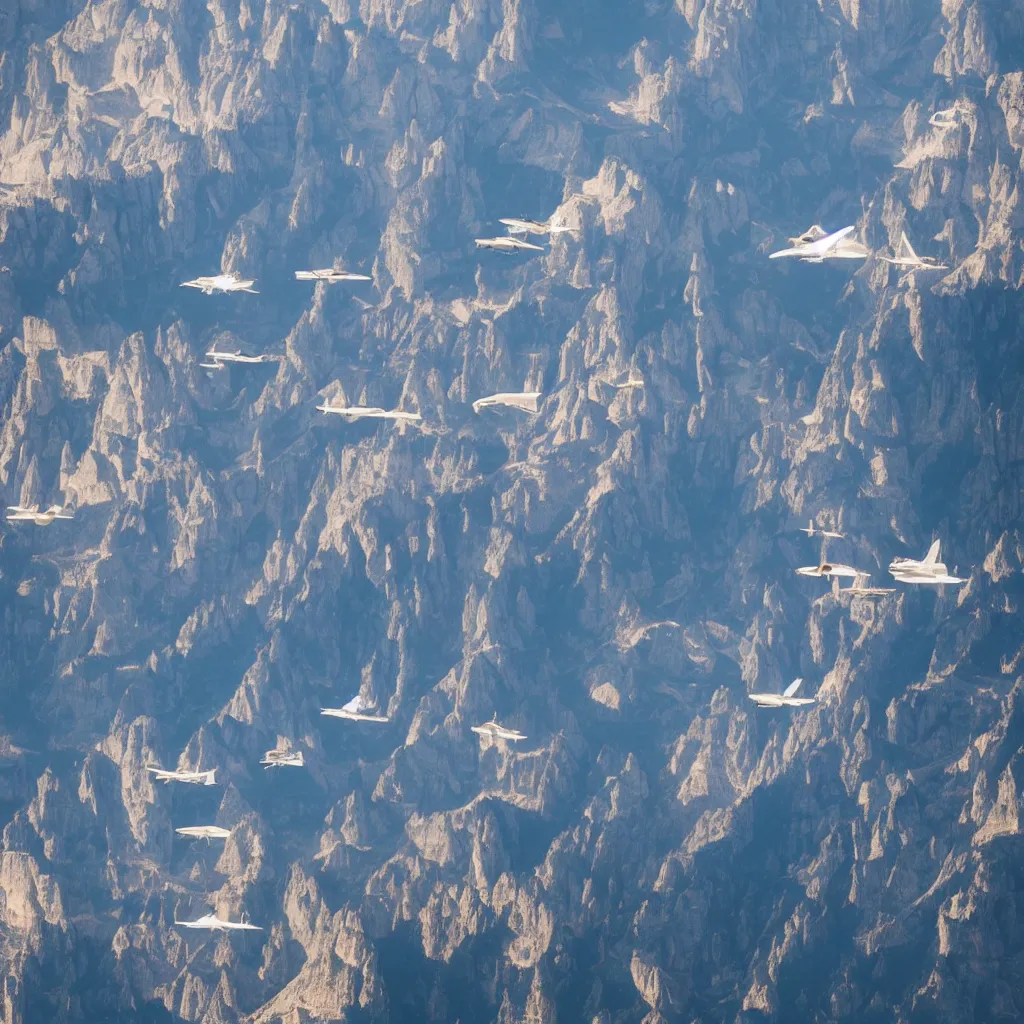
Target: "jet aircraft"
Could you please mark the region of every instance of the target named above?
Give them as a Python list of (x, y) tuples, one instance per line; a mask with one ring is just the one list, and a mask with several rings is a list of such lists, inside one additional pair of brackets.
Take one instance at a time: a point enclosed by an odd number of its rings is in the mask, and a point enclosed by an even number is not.
[(896, 250), (894, 257), (881, 256), (881, 259), (890, 264), (896, 266), (906, 268), (912, 271), (919, 270), (947, 270), (949, 266), (939, 263), (934, 257), (923, 257), (916, 254), (905, 232), (901, 232), (900, 243)]
[(541, 392), (523, 392), (521, 393), (498, 393), (475, 401), (471, 404), (474, 412), (479, 413), (481, 409), (494, 406), (508, 406), (527, 412), (534, 413), (538, 411)]
[(859, 574), (848, 587), (839, 589), (840, 594), (849, 593), (849, 594), (865, 596), (882, 596), (896, 592), (894, 588), (870, 587), (866, 585), (867, 575)]
[(231, 834), (229, 829), (213, 825), (207, 825), (205, 826), (191, 826), (176, 828), (174, 832), (188, 837), (197, 838), (202, 838), (208, 841), (212, 839), (225, 839)]
[(303, 281), (324, 281), (331, 284), (347, 281), (368, 281), (372, 280), (371, 276), (330, 268), (323, 269), (295, 271), (295, 279)]
[(818, 567), (811, 566), (798, 568), (794, 570), (799, 574), (812, 577), (847, 577), (868, 576), (855, 568), (842, 564), (822, 562)]
[[(794, 256), (804, 261), (820, 263), (827, 258), (866, 258), (869, 250), (854, 241), (845, 241), (856, 229), (855, 225), (848, 226), (830, 234), (817, 234), (823, 231), (817, 224), (795, 240), (789, 239), (795, 243), (791, 248), (780, 250), (770, 254), (769, 259)], [(803, 241), (804, 238), (813, 240)]]
[(206, 295), (212, 295), (215, 290), (222, 293), (240, 291), (255, 294), (259, 294), (252, 286), (255, 280), (243, 279), (234, 271), (213, 276), (202, 276), (190, 281), (183, 282), (180, 286), (200, 289)]
[(385, 723), (389, 722), (389, 717), (365, 712), (369, 707), (358, 694), (340, 709), (328, 708), (321, 708), (321, 715), (325, 715), (358, 721)]
[(836, 532), (828, 531), (823, 529), (819, 529), (814, 526), (813, 520), (809, 520), (809, 524), (807, 528), (800, 528), (802, 532), (806, 532), (810, 538), (816, 535), (826, 538), (843, 539), (846, 535)]
[(259, 762), (267, 769), (274, 767), (287, 766), (304, 767), (304, 755), (302, 751), (294, 752), (287, 750), (282, 750), (274, 749), (266, 752), (263, 759)]
[(215, 349), (207, 352), (206, 356), (213, 362), (200, 364), (203, 368), (214, 369), (223, 368), (226, 363), (259, 364), (278, 360), (278, 356), (263, 354), (252, 356), (243, 355), (240, 349), (233, 352), (220, 352)]
[[(859, 242), (849, 238), (842, 238), (828, 254), (828, 258), (864, 259), (870, 254), (870, 250)], [(820, 225), (816, 224), (800, 235), (789, 239), (791, 245), (798, 247), (823, 240), (827, 236), (825, 231)], [(820, 260), (804, 257), (805, 261), (820, 262)]]
[(526, 739), (526, 735), (516, 730), (506, 728), (498, 724), (496, 714), (491, 722), (486, 723), (482, 725), (471, 726), (471, 731), (482, 736), (486, 736), (492, 739), (498, 739), (516, 742)]
[(536, 245), (518, 237), (509, 236), (492, 238), (475, 239), (476, 248), (488, 248), (507, 253), (524, 250), (545, 251), (543, 246)]
[(560, 233), (573, 230), (567, 226), (559, 224), (553, 224), (550, 220), (544, 223), (528, 219), (510, 218), (503, 218), (498, 221), (505, 226), (510, 235), (525, 235), (532, 234), (539, 235)]
[(29, 507), (15, 506), (8, 506), (7, 521), (29, 521), (39, 526), (50, 525), (55, 519), (70, 520), (74, 518), (73, 514), (68, 514), (63, 511), (63, 506), (54, 504), (43, 511), (39, 510), (38, 506)]
[(192, 922), (173, 920), (176, 926), (193, 929), (200, 929), (226, 931), (239, 930), (263, 930), (263, 928), (246, 922), (232, 922), (221, 920), (214, 914), (207, 914)]
[(174, 781), (209, 786), (215, 785), (216, 768), (208, 771), (193, 771), (166, 770), (153, 766), (147, 766), (147, 770), (155, 774), (157, 781), (162, 781), (166, 783)]
[(318, 411), (340, 415), (351, 419), (370, 418), (378, 418), (414, 422), (419, 422), (422, 418), (420, 414), (396, 410), (387, 411), (378, 407), (369, 407), (357, 406), (353, 407), (341, 406), (333, 406), (326, 402), (316, 407)]
[(802, 678), (798, 678), (788, 685), (782, 694), (766, 693), (751, 693), (747, 696), (759, 707), (798, 707), (816, 703), (816, 697), (800, 697), (794, 696), (802, 683)]
[(967, 578), (961, 578), (950, 575), (945, 564), (939, 561), (940, 549), (940, 540), (935, 540), (923, 560), (905, 559), (894, 559), (889, 566), (890, 574), (900, 582), (920, 584), (950, 584), (967, 582)]

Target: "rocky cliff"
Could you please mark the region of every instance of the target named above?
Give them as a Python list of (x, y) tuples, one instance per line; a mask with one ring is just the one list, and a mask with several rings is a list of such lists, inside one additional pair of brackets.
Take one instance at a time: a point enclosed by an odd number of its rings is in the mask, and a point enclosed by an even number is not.
[[(0, 551), (1, 1024), (104, 1021), (305, 1022), (927, 1022), (1020, 1019), (1022, 801), (1024, 354), (1019, 295), (1024, 282), (1024, 4), (918, 0), (597, 2), (322, 0), (15, 0), (0, 11), (0, 483), (4, 505), (68, 503), (74, 522), (5, 524)], [(892, 556), (920, 557), (934, 537), (968, 584), (864, 598), (792, 572), (825, 556), (862, 567), (882, 586)], [(811, 265), (765, 258), (812, 223), (858, 224), (861, 241), (884, 253), (906, 233), (948, 270), (907, 274), (877, 259)], [(539, 255), (477, 252), (472, 239), (501, 232), (498, 217), (555, 215), (568, 226)], [(420, 427), (322, 416), (322, 399), (420, 411)], [(746, 693), (779, 689), (799, 674), (819, 703), (802, 711), (755, 710)], [(259, 295), (201, 295), (178, 283), (224, 270), (255, 278)], [(205, 373), (197, 364), (212, 346), (281, 354), (280, 362)], [(212, 911), (266, 930), (212, 938), (173, 925)], [(335, 286), (295, 282), (292, 271), (339, 261), (373, 281)], [(542, 390), (540, 414), (469, 407), (486, 393)], [(218, 769), (217, 787), (162, 786), (145, 768)], [(391, 721), (368, 724), (320, 717), (358, 692)], [(281, 741), (304, 753), (307, 767), (263, 772), (258, 758)], [(495, 715), (528, 739), (490, 742), (469, 730)], [(232, 830), (228, 840), (187, 841), (173, 828), (212, 822)], [(810, 519), (847, 535), (820, 545), (796, 531)]]

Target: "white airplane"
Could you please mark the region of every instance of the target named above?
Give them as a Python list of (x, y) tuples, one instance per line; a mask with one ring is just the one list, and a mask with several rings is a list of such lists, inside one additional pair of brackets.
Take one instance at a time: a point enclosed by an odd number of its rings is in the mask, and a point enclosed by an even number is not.
[(364, 712), (370, 707), (362, 699), (358, 694), (340, 709), (328, 708), (321, 708), (321, 715), (330, 716), (358, 721), (385, 723), (390, 722), (388, 717)]
[(15, 506), (8, 506), (7, 521), (30, 521), (39, 526), (49, 525), (56, 519), (69, 520), (73, 519), (75, 515), (64, 513), (62, 505), (51, 505), (44, 511), (40, 511), (38, 506), (29, 507)]
[(496, 714), (491, 722), (471, 727), (471, 731), (480, 735), (489, 737), (492, 739), (508, 740), (516, 742), (526, 739), (526, 735), (516, 730), (506, 728), (498, 724)]
[(206, 368), (216, 369), (227, 363), (258, 364), (274, 361), (281, 358), (275, 355), (261, 354), (254, 356), (247, 356), (242, 354), (241, 349), (234, 352), (220, 352), (215, 349), (206, 353), (207, 358), (212, 359), (213, 363), (201, 363), (200, 365)]
[(212, 839), (225, 839), (231, 835), (230, 830), (214, 825), (208, 825), (206, 826), (192, 826), (176, 828), (175, 832), (182, 835), (193, 838), (202, 838), (208, 841)]
[(495, 238), (475, 239), (476, 248), (488, 248), (507, 253), (524, 250), (545, 251), (543, 247), (516, 237), (509, 236)]
[(153, 772), (156, 776), (157, 781), (162, 781), (166, 783), (173, 781), (209, 786), (215, 785), (216, 768), (208, 771), (197, 771), (193, 772), (173, 770), (166, 770), (153, 766), (147, 766), (147, 771)]
[(560, 233), (573, 230), (567, 226), (559, 224), (553, 224), (550, 220), (544, 223), (528, 219), (510, 218), (503, 218), (498, 221), (506, 227), (510, 235), (523, 235), (532, 234), (539, 235)]
[(854, 595), (871, 596), (882, 596), (896, 592), (894, 588), (870, 587), (866, 585), (867, 575), (861, 574), (856, 577), (849, 587), (840, 589), (840, 594), (849, 593)]
[[(853, 239), (842, 238), (830, 253), (828, 258), (865, 258), (871, 253), (865, 246)], [(820, 225), (815, 224), (799, 236), (789, 238), (790, 245), (797, 247), (818, 242), (826, 238), (826, 232)], [(821, 260), (812, 260), (817, 263)]]
[(266, 752), (263, 759), (259, 762), (267, 769), (279, 766), (287, 766), (304, 767), (304, 755), (302, 751), (295, 752), (274, 749)]
[(816, 703), (816, 698), (810, 697), (799, 697), (795, 695), (802, 682), (802, 678), (797, 678), (787, 687), (782, 694), (764, 693), (751, 693), (747, 695), (759, 707), (781, 707), (788, 706), (797, 707)]
[(479, 413), (481, 409), (494, 406), (509, 406), (526, 412), (537, 413), (542, 392), (522, 392), (520, 393), (499, 393), (474, 401), (472, 407), (474, 412)]
[(336, 269), (326, 268), (324, 269), (295, 271), (295, 279), (303, 281), (324, 281), (332, 284), (347, 281), (369, 281), (373, 279), (369, 276)]
[(317, 405), (317, 410), (326, 413), (331, 413), (348, 417), (352, 419), (369, 418), (376, 418), (415, 422), (422, 420), (420, 413), (412, 413), (399, 410), (393, 410), (387, 411), (378, 407), (361, 407), (333, 406), (326, 402), (322, 405)]
[(924, 559), (920, 561), (912, 559), (894, 559), (889, 566), (890, 574), (900, 582), (922, 584), (947, 584), (967, 582), (967, 578), (961, 578), (950, 575), (945, 564), (939, 561), (940, 541), (935, 539)]
[(842, 539), (846, 536), (840, 533), (815, 528), (813, 520), (809, 520), (809, 526), (806, 528), (800, 528), (802, 532), (806, 532), (810, 538), (816, 535), (826, 538)]
[(183, 282), (180, 286), (200, 289), (206, 295), (212, 295), (215, 290), (222, 293), (240, 291), (255, 294), (259, 293), (251, 287), (256, 281), (243, 279), (235, 271), (212, 276), (202, 276), (190, 281)]
[(940, 129), (949, 129), (958, 127), (959, 121), (955, 116), (957, 112), (955, 107), (945, 109), (936, 111), (929, 119), (929, 124)]
[[(856, 230), (856, 225), (848, 226), (830, 234), (817, 235), (824, 230), (815, 224), (807, 233), (789, 241), (796, 243), (791, 248), (777, 251), (769, 255), (770, 260), (782, 257), (794, 256), (804, 261), (819, 263), (828, 258), (866, 258), (869, 250), (854, 241), (844, 243), (848, 236)], [(802, 241), (808, 237), (811, 241)]]
[(892, 265), (907, 268), (911, 270), (947, 270), (949, 266), (939, 263), (934, 257), (920, 257), (914, 250), (905, 232), (901, 232), (901, 238), (900, 243), (896, 250), (894, 257), (883, 256), (879, 258)]
[(818, 566), (801, 567), (794, 570), (799, 574), (812, 577), (851, 577), (866, 576), (871, 574), (865, 574), (854, 568), (844, 564), (822, 563)]
[(231, 922), (222, 920), (213, 914), (207, 914), (194, 921), (179, 921), (175, 918), (174, 922), (176, 926), (193, 929), (217, 930), (221, 931), (244, 930), (263, 930), (263, 928), (246, 922)]

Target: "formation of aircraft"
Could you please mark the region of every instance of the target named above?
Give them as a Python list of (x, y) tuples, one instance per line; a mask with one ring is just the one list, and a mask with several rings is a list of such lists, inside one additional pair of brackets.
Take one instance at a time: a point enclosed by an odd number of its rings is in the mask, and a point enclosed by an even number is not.
[(147, 771), (154, 773), (157, 781), (168, 783), (173, 781), (208, 786), (215, 785), (216, 768), (208, 771), (191, 771), (167, 770), (154, 766), (147, 766)]
[(526, 250), (545, 251), (544, 247), (527, 241), (521, 238), (509, 235), (492, 238), (482, 238), (475, 239), (476, 248), (488, 248), (507, 253)]
[(935, 540), (922, 560), (903, 558), (894, 559), (889, 566), (889, 572), (897, 581), (915, 584), (958, 584), (967, 582), (967, 578), (960, 578), (950, 574), (945, 564), (939, 561), (940, 549), (940, 540)]
[[(793, 257), (805, 262), (820, 263), (827, 259), (865, 259), (871, 252), (853, 237), (855, 224), (827, 234), (817, 223), (800, 235), (789, 239), (790, 247), (769, 254), (769, 259)], [(508, 236), (475, 239), (475, 247), (503, 252), (546, 251), (544, 246), (527, 241), (529, 235), (543, 236), (573, 230), (562, 224), (519, 218), (501, 218)], [(888, 571), (899, 582), (921, 584), (963, 583), (967, 581), (951, 575), (939, 558), (940, 543), (936, 539), (923, 560), (893, 559)], [(850, 577), (854, 580), (842, 593), (870, 596), (892, 594), (894, 589), (868, 586), (869, 574), (845, 564), (823, 562), (794, 570), (807, 577)], [(254, 281), (230, 272), (183, 282), (180, 286), (199, 289), (206, 295), (239, 291), (258, 295)], [(419, 423), (421, 414), (366, 406), (335, 406), (326, 401), (316, 410), (353, 419), (374, 418)], [(537, 414), (542, 392), (500, 392), (472, 402), (475, 414), (485, 408), (503, 406)], [(797, 677), (782, 693), (749, 693), (748, 698), (759, 708), (803, 707), (814, 704), (818, 698), (796, 696), (803, 680)], [(948, 270), (934, 258), (918, 256), (904, 231), (893, 257), (881, 256), (885, 263), (914, 270)], [(320, 708), (321, 715), (366, 722), (389, 723), (389, 716), (378, 714), (358, 694), (341, 708)], [(56, 519), (73, 519), (60, 505), (51, 505), (47, 510), (9, 506), (7, 519), (46, 525)], [(215, 786), (217, 769), (205, 771), (181, 771), (145, 766), (160, 781)], [(264, 930), (252, 923), (222, 920), (215, 914), (206, 914), (193, 921), (173, 920), (176, 927), (222, 931)], [(370, 276), (332, 268), (294, 271), (296, 280), (329, 283), (373, 280)], [(241, 351), (221, 352), (214, 348), (206, 353), (208, 361), (199, 365), (211, 370), (224, 369), (228, 363), (260, 364), (278, 357), (266, 355), (246, 356)], [(490, 722), (471, 726), (471, 731), (490, 740), (518, 742), (528, 739), (524, 733), (498, 724), (496, 715)], [(287, 766), (304, 767), (303, 751), (268, 750), (259, 763), (267, 769)], [(177, 834), (207, 840), (228, 838), (232, 831), (213, 824), (175, 828)], [(956, 127), (953, 109), (935, 112), (929, 123), (938, 128)], [(813, 537), (844, 539), (844, 534), (815, 527), (813, 518), (802, 531)], [(645, 382), (630, 370), (625, 382), (603, 381), (615, 389), (643, 387)], [(651, 623), (637, 632), (640, 637), (658, 626), (680, 627), (678, 622)]]
[(295, 271), (295, 279), (303, 281), (324, 281), (331, 284), (348, 281), (372, 281), (370, 276), (337, 269), (328, 268), (324, 269)]
[(479, 413), (481, 409), (496, 406), (506, 406), (532, 413), (538, 412), (541, 392), (522, 392), (518, 393), (499, 393), (473, 401), (472, 406), (474, 412)]
[(853, 567), (844, 564), (823, 562), (817, 566), (800, 567), (795, 570), (798, 574), (811, 577), (849, 577), (868, 576)]
[(803, 261), (819, 263), (826, 259), (841, 258), (865, 258), (869, 253), (866, 247), (848, 238), (856, 229), (856, 225), (851, 225), (826, 235), (820, 225), (815, 225), (802, 235), (790, 240), (792, 247), (769, 254), (769, 260), (785, 257), (796, 257)]
[(8, 513), (6, 517), (8, 521), (25, 521), (32, 522), (39, 527), (51, 524), (55, 520), (72, 520), (74, 515), (63, 512), (63, 506), (54, 504), (42, 511), (36, 506), (29, 507), (15, 506), (7, 506)]
[(794, 696), (804, 680), (798, 677), (786, 687), (782, 694), (766, 693), (751, 693), (747, 696), (759, 707), (798, 707), (816, 703), (816, 698), (810, 697), (800, 697)]
[(174, 920), (175, 926), (193, 929), (225, 931), (248, 930), (263, 930), (263, 928), (246, 922), (232, 922), (219, 919), (215, 914), (207, 914), (193, 921), (184, 921)]
[(340, 415), (355, 420), (362, 418), (375, 418), (414, 422), (419, 422), (422, 418), (419, 413), (412, 413), (399, 410), (391, 410), (387, 411), (381, 408), (357, 406), (353, 407), (341, 406), (333, 406), (326, 402), (316, 407), (318, 411)]
[(239, 291), (254, 294), (259, 294), (253, 287), (255, 280), (243, 279), (234, 271), (213, 276), (202, 276), (190, 281), (183, 282), (179, 287), (188, 287), (200, 289), (206, 295), (212, 295), (214, 291), (224, 293)]
[(815, 528), (813, 520), (809, 520), (809, 525), (805, 528), (800, 528), (802, 532), (807, 533), (809, 537), (818, 536), (825, 538), (844, 539), (845, 535), (841, 533)]
[(358, 694), (341, 708), (321, 708), (321, 715), (330, 716), (357, 721), (384, 723), (390, 721), (388, 717), (372, 713), (368, 704)]
[(949, 269), (947, 265), (939, 263), (935, 258), (919, 256), (914, 250), (905, 232), (901, 232), (900, 242), (893, 257), (881, 256), (880, 258), (889, 264), (914, 270), (945, 270)]
[(499, 724), (496, 715), (491, 721), (482, 725), (471, 726), (471, 731), (482, 736), (486, 736), (492, 739), (497, 739), (515, 742), (527, 739), (526, 735), (516, 730), (504, 727)]
[(260, 763), (267, 769), (274, 767), (282, 767), (287, 766), (304, 767), (304, 755), (302, 751), (294, 752), (287, 750), (279, 750), (275, 749), (267, 751)]
[(277, 360), (278, 356), (263, 354), (252, 356), (243, 355), (240, 349), (233, 352), (220, 352), (215, 349), (207, 352), (206, 356), (211, 362), (199, 363), (205, 369), (224, 369), (228, 363), (259, 364)]
[(188, 837), (205, 839), (209, 842), (212, 839), (225, 839), (231, 835), (230, 830), (225, 828), (213, 825), (207, 825), (205, 826), (189, 826), (176, 828), (174, 832)]

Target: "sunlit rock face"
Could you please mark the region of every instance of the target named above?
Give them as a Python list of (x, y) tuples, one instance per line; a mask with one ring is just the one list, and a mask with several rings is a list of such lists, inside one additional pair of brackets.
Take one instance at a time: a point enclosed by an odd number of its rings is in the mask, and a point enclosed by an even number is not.
[[(68, 505), (73, 521), (5, 524), (0, 544), (0, 893), (2, 1021), (446, 1022), (935, 1021), (1017, 1019), (1022, 785), (1024, 353), (1021, 337), (1024, 4), (682, 0), (674, 4), (297, 0), (17, 0), (0, 11), (0, 486), (4, 505)], [(910, 272), (873, 257), (815, 264), (766, 258), (811, 226), (856, 225), (859, 244), (886, 256), (906, 237), (948, 269)], [(962, 587), (913, 587), (888, 579), (893, 557), (921, 557), (935, 538)], [(864, 597), (792, 570), (829, 560), (855, 566), (895, 592)], [(510, 216), (567, 229), (529, 236), (544, 252), (476, 250)], [(757, 710), (746, 694), (781, 691), (798, 675), (814, 706)], [(323, 402), (420, 413), (415, 424), (323, 415)], [(232, 271), (259, 292), (205, 295), (180, 283)], [(264, 931), (212, 936), (174, 925), (210, 913)], [(211, 349), (282, 358), (206, 372), (198, 365)], [(218, 771), (213, 787), (157, 782), (152, 768)], [(370, 281), (295, 281), (295, 269), (337, 266)], [(261, 768), (268, 748), (302, 752), (303, 767)], [(378, 721), (322, 716), (358, 696)], [(208, 843), (173, 832), (197, 824), (231, 830)], [(472, 408), (481, 397), (525, 393), (535, 402)], [(493, 719), (521, 740), (473, 733)], [(843, 539), (798, 533), (809, 519)]]

